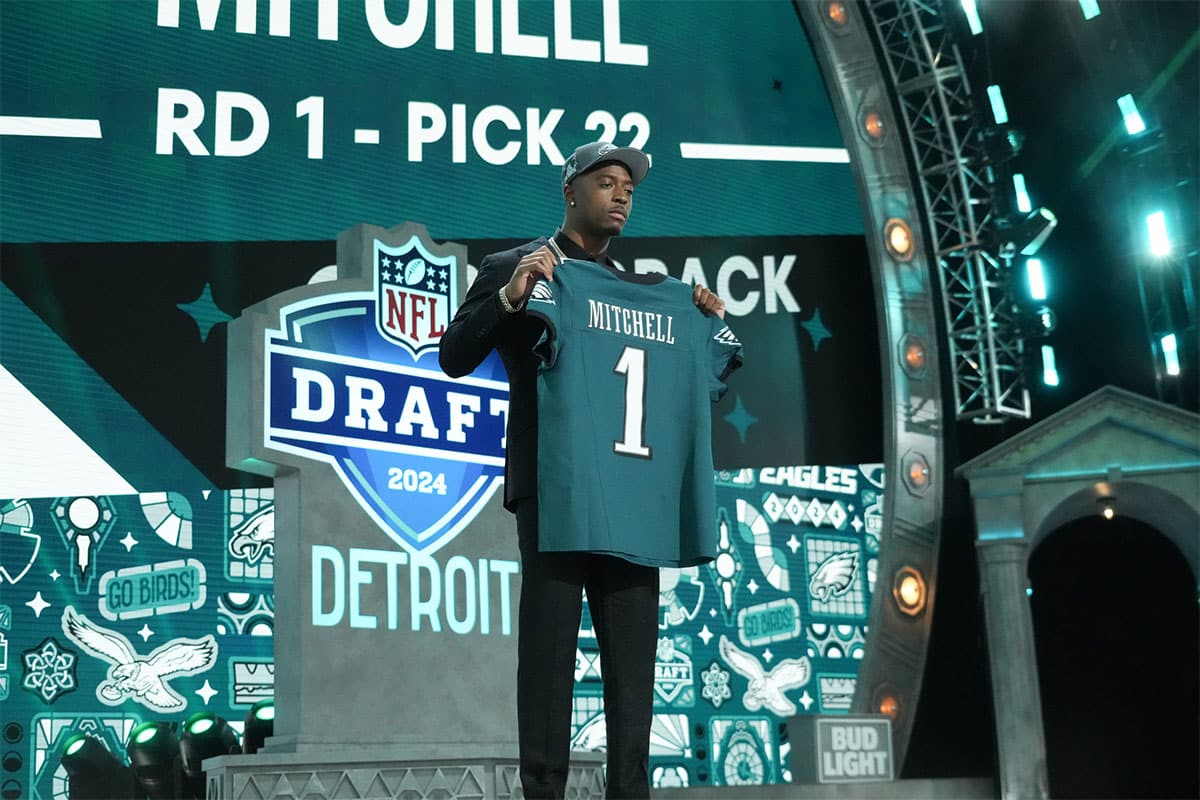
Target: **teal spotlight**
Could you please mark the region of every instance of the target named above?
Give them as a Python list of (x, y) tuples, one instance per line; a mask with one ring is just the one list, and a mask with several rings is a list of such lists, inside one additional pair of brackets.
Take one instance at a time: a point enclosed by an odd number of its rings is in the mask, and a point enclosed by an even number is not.
[(1176, 376), (1180, 375), (1180, 366), (1177, 341), (1175, 333), (1171, 333), (1161, 337), (1160, 342), (1160, 347), (1163, 353), (1167, 374), (1171, 376)]
[(1043, 206), (1023, 217), (1013, 220), (1004, 217), (996, 221), (996, 236), (1000, 242), (1011, 248), (1010, 252), (1017, 252), (1025, 256), (1033, 256), (1040, 250), (1057, 225), (1057, 217), (1053, 212)]
[(264, 745), (265, 739), (273, 735), (273, 725), (275, 710), (273, 697), (256, 702), (249, 710), (244, 721), (244, 732), (242, 742), (242, 753), (247, 754), (254, 754)]
[(132, 797), (134, 790), (133, 772), (98, 739), (78, 732), (65, 741), (61, 751), (61, 763), (68, 775), (68, 796), (73, 800), (107, 799), (117, 797)]
[(176, 800), (181, 794), (181, 767), (179, 742), (172, 724), (160, 721), (146, 721), (134, 728), (126, 745), (126, 750), (135, 778), (150, 800)]
[(1090, 20), (1100, 15), (1101, 11), (1097, 0), (1078, 0), (1085, 20)]
[(1119, 98), (1117, 102), (1122, 115), (1127, 132), (1131, 135), (1136, 135), (1145, 131), (1146, 126), (1142, 117), (1131, 94), (1126, 94)]
[(1157, 257), (1164, 257), (1171, 254), (1171, 246), (1166, 227), (1164, 211), (1159, 210), (1147, 216), (1146, 221), (1149, 236), (1150, 252)]
[(1025, 177), (1022, 173), (1014, 173), (1013, 178), (1014, 191), (1018, 210), (1023, 213), (1029, 213), (1032, 209), (1031, 199), (1027, 191)]
[(1054, 348), (1050, 345), (1041, 345), (1043, 379), (1043, 383), (1048, 386), (1054, 387), (1059, 385), (1059, 376), (1056, 366), (1055, 353)]
[(183, 786), (189, 796), (202, 800), (206, 795), (206, 785), (203, 761), (218, 756), (241, 752), (241, 746), (236, 732), (225, 719), (209, 711), (201, 711), (191, 716), (184, 724), (179, 743), (181, 753)]
[(976, 4), (976, 0), (961, 0), (961, 4), (969, 26), (970, 32), (974, 35), (978, 35), (982, 33), (982, 24)]
[(1026, 263), (1027, 275), (1029, 283), (1029, 289), (1031, 298), (1035, 300), (1046, 300), (1047, 294), (1042, 260), (1035, 258), (1029, 258)]
[(995, 123), (999, 125), (1006, 124), (1009, 119), (1002, 93), (999, 85), (994, 84), (987, 87), (987, 92), (991, 106)]

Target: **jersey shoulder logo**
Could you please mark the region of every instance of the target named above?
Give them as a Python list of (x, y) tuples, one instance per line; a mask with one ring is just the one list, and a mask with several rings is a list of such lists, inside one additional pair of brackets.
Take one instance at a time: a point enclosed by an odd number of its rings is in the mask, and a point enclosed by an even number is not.
[(720, 343), (731, 346), (740, 346), (741, 344), (736, 336), (727, 325), (714, 335), (713, 339)]
[(534, 287), (530, 296), (530, 300), (551, 304), (555, 304), (555, 299), (553, 291), (547, 283), (543, 282), (538, 282)]

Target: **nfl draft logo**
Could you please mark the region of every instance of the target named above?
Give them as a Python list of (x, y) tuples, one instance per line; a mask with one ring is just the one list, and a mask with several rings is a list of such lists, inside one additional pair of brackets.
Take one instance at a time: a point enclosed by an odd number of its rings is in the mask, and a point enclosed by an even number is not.
[(470, 376), (452, 380), (441, 371), (436, 353), (458, 302), (459, 263), (455, 255), (435, 255), (438, 248), (415, 234), (396, 247), (374, 238), (372, 263), (357, 265), (359, 274), (370, 277), (370, 291), (335, 291), (342, 287), (365, 288), (366, 280), (329, 283), (333, 291), (281, 307), (277, 329), (265, 329), (264, 446), (330, 464), (359, 504), (394, 541), (410, 553), (431, 554), (454, 538), (486, 504), (502, 481), (509, 390), (502, 364), (494, 353)]
[(377, 329), (384, 338), (405, 348), (415, 357), (436, 349), (449, 321), (452, 292), (456, 283), (454, 258), (450, 257), (438, 259), (427, 252), (415, 235), (403, 247), (391, 248), (375, 240), (376, 316)]

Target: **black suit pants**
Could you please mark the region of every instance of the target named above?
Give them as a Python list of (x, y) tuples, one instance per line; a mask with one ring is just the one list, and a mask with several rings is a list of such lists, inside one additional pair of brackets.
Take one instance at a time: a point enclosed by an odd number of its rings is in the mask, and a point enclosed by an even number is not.
[(522, 564), (518, 640), (518, 725), (521, 777), (525, 798), (563, 798), (568, 777), (572, 706), (577, 640), (585, 588), (600, 650), (607, 732), (607, 798), (647, 798), (649, 794), (648, 763), (658, 616), (658, 568), (637, 565), (616, 557), (586, 553), (543, 553), (538, 550), (538, 520), (536, 499), (520, 500), (516, 512)]

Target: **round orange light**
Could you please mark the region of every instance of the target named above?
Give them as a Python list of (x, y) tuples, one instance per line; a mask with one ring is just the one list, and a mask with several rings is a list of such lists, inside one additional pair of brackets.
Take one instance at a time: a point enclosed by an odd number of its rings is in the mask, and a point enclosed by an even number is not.
[(913, 370), (919, 370), (924, 368), (926, 360), (926, 353), (922, 343), (914, 339), (910, 339), (905, 348), (904, 358), (907, 366)]
[(917, 487), (922, 487), (928, 483), (930, 472), (927, 464), (922, 460), (916, 460), (909, 465), (908, 476), (911, 483)]
[(899, 701), (893, 695), (887, 694), (880, 699), (878, 709), (880, 713), (894, 720), (897, 718), (900, 710)]
[(893, 218), (887, 221), (884, 230), (884, 244), (891, 255), (898, 260), (903, 261), (911, 260), (914, 254), (914, 242), (911, 228), (903, 219)]
[(828, 19), (836, 25), (840, 27), (848, 23), (848, 13), (846, 7), (842, 2), (836, 0), (828, 4), (826, 11)]
[(911, 566), (904, 566), (897, 571), (893, 583), (892, 593), (898, 608), (901, 612), (909, 616), (916, 617), (924, 611), (926, 604), (926, 585), (923, 577), (919, 570)]
[(883, 119), (881, 115), (876, 111), (869, 111), (865, 116), (863, 122), (864, 130), (871, 139), (878, 141), (883, 138), (885, 131)]

